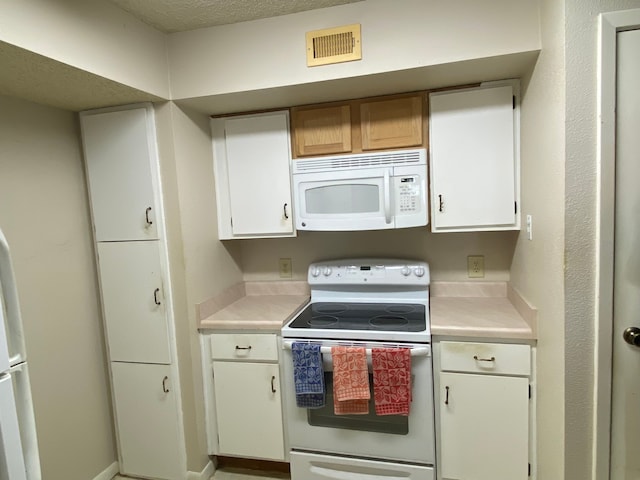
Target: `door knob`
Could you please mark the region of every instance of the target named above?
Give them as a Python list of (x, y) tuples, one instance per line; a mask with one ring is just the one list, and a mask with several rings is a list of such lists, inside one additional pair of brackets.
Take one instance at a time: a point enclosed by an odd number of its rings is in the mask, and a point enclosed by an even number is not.
[(623, 335), (623, 339), (629, 344), (640, 348), (640, 328), (636, 327), (629, 327), (624, 330)]

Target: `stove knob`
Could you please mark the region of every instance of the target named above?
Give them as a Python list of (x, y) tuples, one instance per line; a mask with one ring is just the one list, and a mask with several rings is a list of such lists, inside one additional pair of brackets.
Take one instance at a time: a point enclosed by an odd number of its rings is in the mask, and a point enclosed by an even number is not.
[(401, 274), (404, 276), (409, 276), (411, 272), (411, 270), (408, 266), (404, 266), (401, 270)]
[(332, 268), (330, 267), (325, 267), (323, 272), (324, 276), (328, 277), (329, 276), (332, 274)]
[(321, 271), (319, 267), (313, 267), (311, 271), (312, 278), (313, 277), (317, 277), (320, 275)]
[(414, 270), (414, 272), (417, 277), (421, 277), (424, 276), (425, 272), (425, 269), (422, 267), (416, 267)]

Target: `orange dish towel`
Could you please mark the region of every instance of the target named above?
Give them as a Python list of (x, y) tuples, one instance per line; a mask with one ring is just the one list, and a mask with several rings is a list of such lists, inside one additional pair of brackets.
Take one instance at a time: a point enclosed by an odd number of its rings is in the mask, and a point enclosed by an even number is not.
[(366, 351), (363, 347), (333, 346), (331, 351), (333, 363), (333, 381), (334, 411), (335, 415), (358, 414), (367, 414), (369, 410), (369, 401), (371, 397), (367, 364)]
[(372, 353), (375, 410), (377, 415), (399, 415), (408, 416), (411, 399), (411, 356), (410, 349), (404, 348), (373, 348)]

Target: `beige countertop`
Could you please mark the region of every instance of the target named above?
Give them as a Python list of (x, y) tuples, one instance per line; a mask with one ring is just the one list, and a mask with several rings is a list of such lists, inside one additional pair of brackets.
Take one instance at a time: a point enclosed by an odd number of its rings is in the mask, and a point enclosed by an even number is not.
[[(435, 336), (505, 339), (523, 339), (532, 340), (536, 338), (536, 311), (514, 290), (505, 282), (435, 282), (431, 285), (430, 311), (431, 333)], [(277, 331), (309, 302), (309, 288), (306, 282), (294, 281), (240, 283), (226, 290), (219, 295), (196, 306), (200, 330), (254, 330)]]
[(446, 336), (505, 339), (523, 339), (532, 340), (536, 338), (536, 311), (512, 288), (506, 282), (437, 282), (432, 284), (430, 303), (431, 333), (435, 336)]
[(303, 307), (309, 302), (310, 296), (306, 282), (292, 282), (254, 282), (238, 284), (225, 291), (221, 294), (197, 306), (197, 313), (199, 320), (199, 330), (254, 330), (277, 331)]

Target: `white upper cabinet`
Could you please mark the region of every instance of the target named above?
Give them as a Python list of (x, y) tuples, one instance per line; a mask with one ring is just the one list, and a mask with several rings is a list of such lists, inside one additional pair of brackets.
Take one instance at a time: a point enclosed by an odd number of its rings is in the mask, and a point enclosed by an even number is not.
[(516, 230), (520, 228), (519, 201), (519, 84), (515, 81), (485, 83), (481, 87), (431, 93), (429, 97), (430, 108), (429, 131), (432, 214), (431, 224), (433, 232)]
[(155, 143), (148, 131), (154, 131), (153, 121), (148, 115), (147, 108), (136, 108), (115, 112), (96, 113), (90, 112), (81, 114), (82, 131), (96, 240), (100, 242), (105, 241), (139, 240), (158, 239), (157, 214), (153, 179), (156, 170), (151, 167), (157, 155)]
[(291, 159), (289, 129), (289, 115), (286, 110), (261, 114), (213, 119), (211, 123), (213, 140), (219, 239), (294, 236), (292, 205), (290, 166)]

